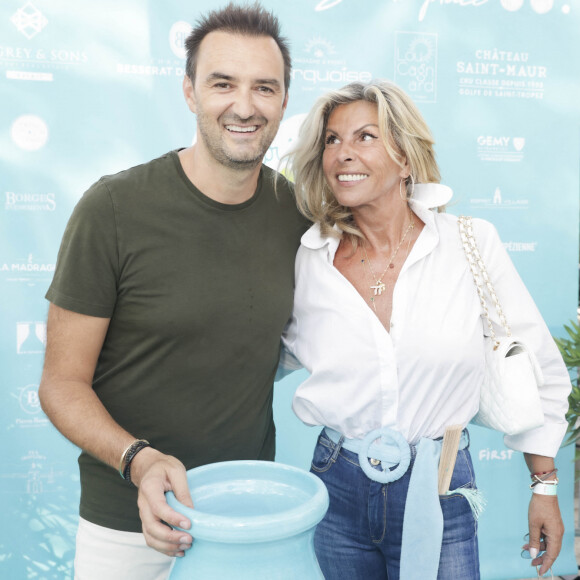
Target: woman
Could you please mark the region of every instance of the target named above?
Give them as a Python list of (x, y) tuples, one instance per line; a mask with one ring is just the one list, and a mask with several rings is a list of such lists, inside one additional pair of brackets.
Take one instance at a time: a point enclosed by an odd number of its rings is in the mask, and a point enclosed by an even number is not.
[[(484, 333), (480, 304), (460, 239), (456, 216), (431, 211), (448, 203), (452, 192), (440, 184), (430, 131), (415, 105), (399, 87), (383, 81), (364, 85), (355, 83), (321, 97), (303, 124), (297, 147), (290, 156), (299, 208), (315, 224), (303, 237), (297, 259), (294, 315), (283, 340), (286, 348), (312, 374), (297, 390), (292, 407), (303, 423), (323, 426), (312, 460), (312, 470), (325, 482), (330, 494), (330, 509), (316, 531), (315, 548), (326, 579), (479, 579), (476, 520), (467, 498), (475, 488), (467, 434), (464, 430), (450, 489), (462, 492), (438, 497), (436, 482), (441, 440), (447, 425), (466, 426), (478, 410), (479, 387), (484, 375)], [(505, 440), (510, 447), (523, 452), (532, 475), (550, 482), (541, 489), (557, 490), (553, 459), (566, 430), (565, 414), (570, 384), (568, 374), (547, 329), (490, 223), (475, 219), (474, 235), (513, 331), (535, 351), (543, 369), (546, 386), (542, 389), (545, 426)], [(528, 548), (541, 574), (548, 570), (560, 550), (563, 527), (556, 497), (534, 493), (530, 503)]]

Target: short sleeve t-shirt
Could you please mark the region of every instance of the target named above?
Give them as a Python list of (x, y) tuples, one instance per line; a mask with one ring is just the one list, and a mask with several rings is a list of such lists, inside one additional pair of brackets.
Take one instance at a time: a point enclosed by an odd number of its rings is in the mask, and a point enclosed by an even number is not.
[[(159, 158), (115, 175), (102, 178), (87, 191), (77, 205), (64, 233), (54, 278), (46, 297), (57, 306), (87, 315), (110, 318), (110, 324), (96, 368), (92, 387), (114, 419), (136, 437), (149, 440), (156, 449), (179, 458), (188, 469), (211, 462), (240, 459), (273, 459), (275, 436), (272, 414), (272, 387), (279, 356), (280, 336), (292, 310), (295, 255), (307, 223), (297, 212), (290, 185), (281, 176), (274, 192), (275, 173), (263, 165), (255, 194), (239, 205), (224, 205), (205, 196), (185, 176), (177, 152), (173, 151)], [(141, 531), (135, 487), (125, 482), (115, 470), (83, 452), (79, 459), (81, 474), (81, 516), (96, 524), (127, 531)]]

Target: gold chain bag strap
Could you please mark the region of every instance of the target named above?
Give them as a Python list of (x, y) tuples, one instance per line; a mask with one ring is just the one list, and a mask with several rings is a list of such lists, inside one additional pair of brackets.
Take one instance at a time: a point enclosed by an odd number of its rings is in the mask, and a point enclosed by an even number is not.
[[(473, 233), (472, 218), (468, 216), (459, 216), (458, 223), (461, 240), (476, 287), (482, 310), (482, 316), (486, 321), (490, 336), (485, 335), (485, 352), (486, 366), (484, 380), (481, 387), (479, 411), (471, 421), (475, 424), (502, 432), (508, 435), (515, 435), (543, 425), (544, 415), (538, 390), (544, 383), (542, 372), (535, 355), (522, 341), (513, 336), (478, 249)], [(486, 293), (494, 306), (505, 335), (498, 337), (493, 327), (487, 306)]]

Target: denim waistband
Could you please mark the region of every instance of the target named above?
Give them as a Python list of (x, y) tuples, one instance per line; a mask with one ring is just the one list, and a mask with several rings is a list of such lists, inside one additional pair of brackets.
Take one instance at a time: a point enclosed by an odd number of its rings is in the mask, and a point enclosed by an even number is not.
[[(357, 454), (359, 458), (359, 464), (364, 473), (371, 479), (380, 483), (387, 483), (395, 481), (404, 475), (408, 468), (412, 458), (417, 452), (417, 446), (408, 443), (401, 433), (388, 428), (378, 429), (371, 432), (363, 439), (354, 439), (348, 438), (331, 428), (325, 427), (323, 431), (330, 441), (340, 447)], [(463, 430), (458, 449), (465, 449), (469, 444), (469, 436), (467, 430)], [(382, 471), (376, 469), (369, 463), (369, 459), (381, 462)], [(442, 438), (431, 440), (439, 446), (439, 452), (442, 442)]]
[[(336, 446), (358, 454), (360, 467), (369, 478), (380, 483), (388, 483), (399, 479), (408, 469), (412, 455), (415, 456), (408, 487), (403, 523), (403, 533), (401, 549), (400, 572), (401, 578), (418, 578), (435, 580), (437, 577), (443, 530), (443, 517), (439, 500), (438, 485), (438, 469), (443, 439), (436, 440), (425, 438), (420, 439), (416, 446), (411, 446), (399, 432), (388, 428), (378, 429), (369, 433), (364, 439), (350, 439), (332, 429), (325, 427), (324, 433)], [(469, 443), (468, 433), (464, 429), (458, 449), (465, 449)], [(381, 461), (382, 471), (372, 466), (368, 459)], [(472, 500), (466, 496), (471, 505)]]

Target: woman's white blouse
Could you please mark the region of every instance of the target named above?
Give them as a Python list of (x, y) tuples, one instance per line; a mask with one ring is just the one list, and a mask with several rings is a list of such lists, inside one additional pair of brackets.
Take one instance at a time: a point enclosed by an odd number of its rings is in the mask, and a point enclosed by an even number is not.
[[(411, 202), (412, 211), (426, 224), (401, 270), (394, 291), (390, 332), (386, 331), (368, 304), (332, 263), (340, 238), (321, 236), (318, 224), (305, 233), (297, 257), (294, 313), (283, 338), (284, 346), (311, 374), (297, 389), (293, 402), (294, 413), (306, 424), (328, 426), (350, 438), (361, 438), (374, 429), (388, 427), (398, 430), (413, 444), (422, 437), (435, 438), (442, 436), (447, 425), (468, 423), (478, 410), (479, 391), (484, 375), (484, 324), (475, 286), (464, 253), (455, 216), (431, 211), (428, 195)], [(505, 439), (505, 444), (516, 450), (554, 457), (566, 432), (567, 397), (571, 387), (568, 373), (549, 331), (507, 254), (494, 227), (484, 220), (474, 219), (474, 235), (514, 336), (518, 337), (535, 351), (545, 379), (541, 394), (545, 415), (545, 426)], [(494, 310), (489, 311), (497, 334), (503, 333)]]

